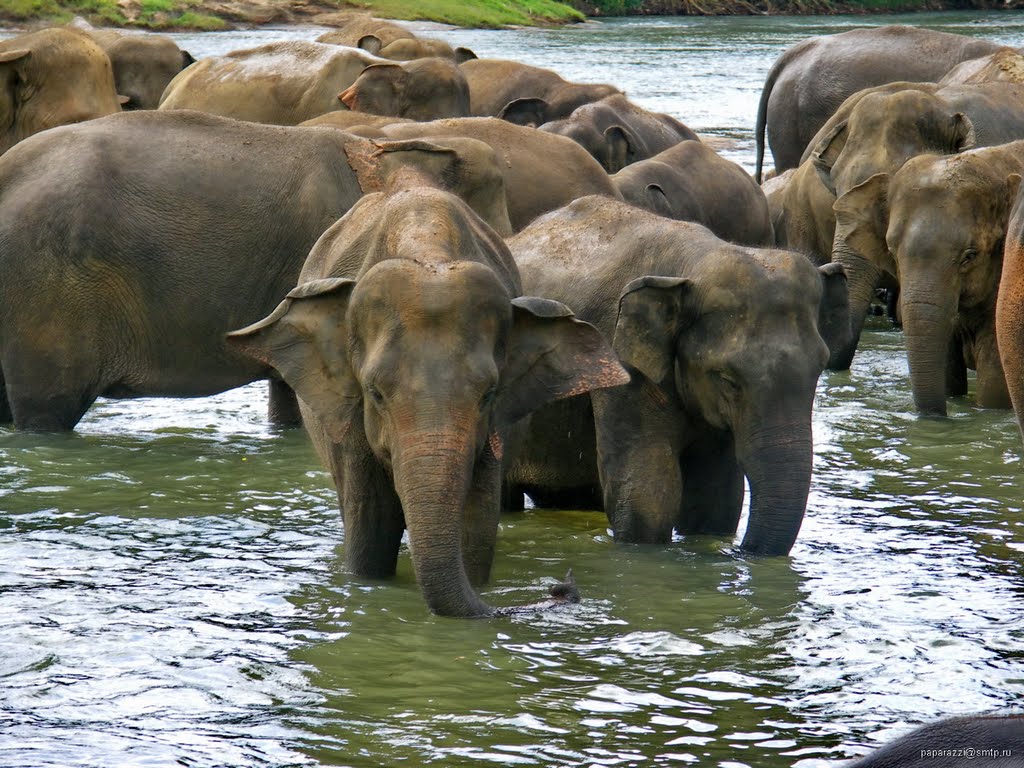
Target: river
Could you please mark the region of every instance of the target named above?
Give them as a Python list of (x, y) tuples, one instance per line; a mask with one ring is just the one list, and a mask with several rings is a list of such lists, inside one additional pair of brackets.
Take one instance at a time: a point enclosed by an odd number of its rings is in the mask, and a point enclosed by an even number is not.
[[(501, 605), (534, 600), (571, 565), (586, 599), (574, 610), (507, 620), (459, 621), (434, 617), (425, 610), (404, 551), (397, 578), (385, 583), (352, 578), (340, 565), (344, 538), (334, 492), (303, 434), (268, 428), (262, 384), (205, 399), (100, 401), (70, 436), (0, 433), (0, 767), (146, 766), (606, 766), (698, 765), (725, 768), (821, 768), (863, 753), (913, 725), (951, 714), (1024, 707), (1024, 651), (1022, 447), (1011, 413), (977, 409), (969, 398), (952, 402), (949, 419), (919, 419), (913, 411), (901, 334), (871, 320), (852, 371), (822, 375), (815, 404), (815, 469), (807, 517), (791, 557), (748, 561), (726, 539), (681, 540), (661, 549), (613, 544), (602, 513), (530, 510), (503, 518), (489, 603)], [(638, 102), (731, 141), (730, 156), (752, 169), (754, 116), (761, 83), (774, 57), (803, 36), (900, 20), (1024, 45), (1024, 13), (950, 13), (904, 17), (628, 19), (558, 30), (441, 30), (434, 33), (489, 57), (508, 57), (555, 68), (572, 79), (614, 82)], [(307, 28), (176, 35), (196, 57), (284, 38), (313, 38), (320, 30)]]

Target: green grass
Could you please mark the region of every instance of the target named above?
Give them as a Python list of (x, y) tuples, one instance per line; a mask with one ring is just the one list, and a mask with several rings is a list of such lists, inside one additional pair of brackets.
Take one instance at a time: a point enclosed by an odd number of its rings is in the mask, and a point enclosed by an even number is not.
[(476, 0), (472, 2), (465, 0), (351, 0), (350, 4), (370, 11), (379, 16), (398, 19), (435, 21), (468, 27), (497, 27), (513, 25), (531, 25), (539, 23), (561, 23), (585, 20), (583, 14), (566, 4), (552, 0)]

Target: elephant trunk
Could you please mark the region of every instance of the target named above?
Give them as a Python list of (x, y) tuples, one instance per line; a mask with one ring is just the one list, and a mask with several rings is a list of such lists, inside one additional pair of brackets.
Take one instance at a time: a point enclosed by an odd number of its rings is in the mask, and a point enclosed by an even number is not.
[(882, 273), (869, 259), (863, 257), (846, 244), (838, 231), (832, 260), (841, 264), (846, 272), (849, 295), (850, 333), (835, 349), (830, 348), (830, 358), (827, 367), (831, 370), (846, 370), (850, 368), (870, 305)]
[(913, 398), (917, 410), (922, 413), (946, 416), (947, 365), (956, 309), (955, 298), (951, 291), (930, 283), (926, 286), (904, 286), (901, 295), (901, 312), (907, 348)]
[(493, 611), (472, 589), (464, 564), (462, 551), (463, 515), (474, 462), (471, 430), (431, 431), (423, 430), (406, 436), (393, 464), (395, 485), (403, 507), (415, 574), (422, 593), (431, 611), (440, 615), (460, 617), (478, 617), (491, 615)]
[(773, 418), (770, 424), (764, 424), (737, 439), (738, 457), (750, 484), (751, 496), (748, 526), (741, 547), (747, 552), (757, 555), (787, 555), (800, 531), (809, 492), (813, 457), (813, 443), (810, 418), (810, 403), (805, 412), (790, 418)]

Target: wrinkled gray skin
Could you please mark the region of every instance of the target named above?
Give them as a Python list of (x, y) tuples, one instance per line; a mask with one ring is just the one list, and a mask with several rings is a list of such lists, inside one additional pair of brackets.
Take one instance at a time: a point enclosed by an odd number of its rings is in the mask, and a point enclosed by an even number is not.
[(0, 153), (4, 153), (17, 143), (30, 136), (53, 127), (89, 120), (120, 112), (120, 105), (109, 58), (96, 44), (80, 33), (62, 28), (53, 28), (17, 36), (0, 42), (0, 81), (6, 85), (0, 91)]
[[(569, 139), (493, 118), (470, 118), (434, 121), (429, 123), (412, 123), (404, 122), (364, 129), (351, 124), (349, 116), (338, 115), (338, 119), (344, 127), (360, 135), (403, 140), (423, 138), (432, 141), (451, 136), (477, 139), (491, 146), (498, 157), (507, 197), (509, 218), (514, 231), (519, 231), (540, 214), (556, 209), (580, 197), (597, 193), (620, 200), (620, 195), (606, 172), (583, 148)], [(334, 115), (327, 115), (309, 124), (330, 125), (336, 121)]]
[[(952, 718), (921, 727), (858, 760), (843, 764), (842, 768), (979, 768), (1019, 768), (1024, 750), (1024, 715), (1005, 715), (973, 716)], [(987, 751), (994, 750), (994, 756)]]
[[(1024, 137), (1024, 86), (1005, 82), (990, 82), (973, 85), (952, 85), (941, 88), (914, 86), (894, 92), (867, 93), (851, 111), (847, 119), (834, 126), (813, 150), (811, 159), (823, 183), (838, 198), (832, 207), (837, 211), (843, 206), (842, 198), (876, 174), (892, 174), (913, 156), (925, 153), (951, 154), (976, 146), (993, 146)], [(836, 356), (834, 363), (841, 369), (850, 367), (865, 317), (875, 291), (886, 273), (896, 275), (887, 265), (890, 258), (887, 250), (881, 247), (863, 251), (869, 245), (862, 241), (858, 249), (837, 213), (832, 260), (843, 265), (849, 281), (852, 328), (849, 348)], [(863, 192), (859, 195), (860, 205), (871, 210), (879, 210), (887, 191), (885, 184), (873, 184), (871, 198)]]
[(471, 97), (471, 114), (475, 116), (495, 116), (520, 125), (537, 126), (547, 122), (567, 117), (578, 107), (620, 92), (618, 88), (604, 84), (575, 83), (567, 81), (554, 71), (507, 60), (491, 59), (473, 59), (460, 64), (469, 85)]
[(346, 109), (341, 96), (369, 66), (382, 65), (366, 83), (367, 93), (381, 86), (395, 89), (394, 98), (373, 97), (376, 108), (393, 110), (396, 116), (415, 114), (419, 120), (441, 116), (463, 102), (465, 86), (457, 68), (448, 61), (432, 67), (433, 60), (399, 63), (376, 57), (360, 49), (310, 42), (293, 41), (272, 43), (256, 48), (237, 51), (218, 57), (205, 58), (183, 71), (166, 88), (159, 109), (193, 109), (249, 121), (281, 125), (294, 125), (332, 111)]
[[(977, 402), (982, 407), (1010, 408), (1010, 399), (996, 343), (995, 313), (1008, 221), (1024, 168), (1024, 140), (949, 156), (921, 155), (911, 159), (892, 176), (877, 174), (836, 201), (837, 221), (847, 234), (848, 242), (860, 252), (885, 253), (888, 259), (878, 265), (900, 278), (900, 314), (905, 334), (914, 402), (919, 412), (946, 415), (946, 396), (967, 394), (966, 367), (977, 371)], [(888, 190), (879, 195), (877, 186)]]
[(766, 128), (776, 171), (780, 173), (799, 164), (801, 155), (815, 134), (847, 97), (865, 88), (899, 80), (908, 81), (936, 82), (958, 63), (994, 52), (1003, 46), (991, 41), (907, 26), (892, 25), (808, 38), (787, 49), (774, 63), (767, 76), (758, 107), (755, 130), (757, 151), (755, 179), (761, 182), (764, 151), (764, 136)]
[(468, 86), (458, 66), (451, 60), (433, 57), (413, 60), (406, 63), (375, 64), (366, 68), (350, 86), (337, 97), (348, 109), (384, 116), (392, 116), (419, 121), (468, 116), (470, 112), (470, 99)]
[[(461, 151), (420, 142), (379, 145), (334, 130), (262, 126), (191, 112), (138, 111), (51, 130), (24, 141), (0, 159), (0, 292), (37, 297), (32, 301), (0, 301), (0, 421), (12, 421), (19, 430), (72, 430), (96, 397), (203, 396), (276, 375), (272, 370), (226, 348), (222, 334), (263, 317), (292, 288), (314, 241), (366, 191), (378, 190), (398, 168), (412, 167), (426, 176), (450, 182), (495, 184), (494, 198), (503, 205), (499, 174), (493, 166), (485, 179), (465, 179)], [(279, 392), (281, 409), (287, 405), (286, 392)]]
[(82, 30), (106, 52), (111, 61), (118, 94), (127, 99), (121, 106), (124, 111), (140, 109), (156, 109), (167, 85), (176, 75), (196, 60), (187, 51), (181, 50), (171, 38), (162, 35), (144, 34), (125, 34), (112, 30)]
[(811, 411), (817, 380), (829, 355), (817, 325), (824, 284), (844, 279), (832, 266), (820, 271), (797, 253), (727, 244), (699, 225), (669, 220), (621, 203), (589, 196), (542, 218), (507, 242), (520, 267), (527, 292), (572, 303), (577, 313), (607, 336), (632, 377), (631, 384), (560, 403), (536, 414), (508, 481), (513, 488), (526, 490), (541, 506), (552, 500), (559, 507), (593, 502), (592, 491), (600, 482), (604, 506), (617, 541), (667, 543), (673, 532), (730, 536), (737, 532), (746, 476), (751, 487), (750, 521), (741, 547), (753, 554), (778, 555), (788, 553), (800, 528), (810, 483), (812, 458)]
[(539, 126), (540, 130), (571, 138), (582, 146), (610, 173), (616, 173), (629, 164), (653, 157), (685, 140), (699, 141), (697, 134), (675, 118), (664, 114), (650, 112), (632, 103), (620, 93), (577, 108), (568, 118), (545, 123)]
[(765, 194), (748, 173), (740, 166), (723, 158), (712, 149), (698, 141), (686, 140), (648, 159), (627, 166), (611, 178), (626, 202), (667, 217), (702, 224), (723, 239), (745, 245), (771, 245), (774, 238)]
[(553, 400), (629, 380), (607, 343), (593, 327), (575, 319), (564, 304), (522, 296), (517, 268), (502, 240), (453, 195), (429, 188), (415, 188), (395, 193), (368, 195), (318, 240), (301, 272), (299, 285), (267, 319), (228, 336), (231, 344), (278, 370), (299, 395), (304, 422), (336, 485), (345, 526), (346, 565), (356, 574), (372, 577), (393, 576), (403, 529), (407, 529), (415, 575), (428, 605), (434, 613), (465, 618), (495, 614), (471, 586), (487, 581), (493, 559), (501, 505), (502, 456), (509, 426), (532, 410)]

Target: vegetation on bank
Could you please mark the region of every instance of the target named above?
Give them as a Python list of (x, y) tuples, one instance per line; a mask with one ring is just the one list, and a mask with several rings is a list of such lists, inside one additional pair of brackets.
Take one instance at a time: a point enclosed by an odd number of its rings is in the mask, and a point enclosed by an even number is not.
[(352, 10), (365, 10), (386, 18), (443, 22), (465, 27), (499, 27), (515, 25), (548, 25), (582, 21), (587, 16), (650, 15), (762, 15), (900, 12), (921, 10), (1023, 8), (1024, 0), (567, 0), (561, 3), (556, 0), (0, 0), (0, 22), (17, 25), (64, 23), (79, 15), (97, 26), (139, 27), (149, 29), (184, 29), (215, 30), (240, 25), (280, 24), (299, 22), (330, 23), (328, 16)]

